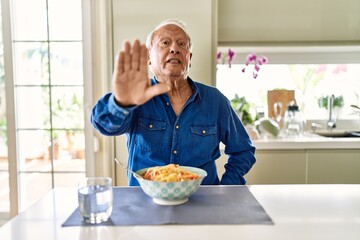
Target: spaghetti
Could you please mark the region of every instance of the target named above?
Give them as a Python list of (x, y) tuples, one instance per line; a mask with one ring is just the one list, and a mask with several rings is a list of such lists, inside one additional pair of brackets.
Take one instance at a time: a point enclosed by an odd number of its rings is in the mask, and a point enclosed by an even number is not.
[(165, 166), (150, 167), (145, 173), (141, 174), (143, 178), (148, 180), (166, 182), (178, 182), (182, 181), (195, 180), (199, 178), (199, 175), (180, 167), (178, 164), (169, 164)]

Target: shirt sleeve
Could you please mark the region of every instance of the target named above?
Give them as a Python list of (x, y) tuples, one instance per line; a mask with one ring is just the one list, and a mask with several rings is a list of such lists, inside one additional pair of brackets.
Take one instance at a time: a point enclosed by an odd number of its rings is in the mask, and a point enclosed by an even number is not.
[(131, 123), (131, 117), (133, 113), (137, 106), (127, 108), (123, 108), (116, 104), (113, 93), (109, 93), (100, 98), (99, 100), (93, 108), (91, 115), (90, 120), (95, 129), (96, 129), (103, 134), (109, 136), (114, 136), (122, 134), (126, 132), (129, 127)]
[(224, 133), (222, 137), (222, 141), (225, 146), (225, 153), (228, 157), (228, 161), (225, 165), (225, 172), (221, 179), (220, 184), (225, 185), (243, 185), (247, 183), (244, 176), (251, 168), (256, 161), (255, 154), (255, 149), (246, 130), (241, 121), (237, 115), (232, 108), (230, 104), (226, 104), (224, 108), (226, 112), (220, 114), (227, 114), (222, 127)]

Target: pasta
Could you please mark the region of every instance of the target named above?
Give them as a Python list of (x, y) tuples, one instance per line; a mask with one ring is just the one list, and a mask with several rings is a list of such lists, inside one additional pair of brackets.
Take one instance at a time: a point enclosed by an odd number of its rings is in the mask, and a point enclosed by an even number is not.
[(177, 182), (191, 180), (195, 180), (199, 178), (199, 175), (182, 168), (177, 164), (169, 164), (165, 166), (150, 167), (145, 173), (141, 174), (143, 178), (148, 180), (166, 182)]

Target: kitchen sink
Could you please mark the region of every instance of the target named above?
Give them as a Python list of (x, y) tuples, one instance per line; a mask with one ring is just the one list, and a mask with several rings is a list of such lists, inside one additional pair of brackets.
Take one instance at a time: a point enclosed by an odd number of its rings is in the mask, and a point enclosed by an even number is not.
[(360, 137), (360, 131), (353, 131), (335, 130), (316, 130), (314, 133), (321, 136), (326, 137), (340, 138), (345, 137)]

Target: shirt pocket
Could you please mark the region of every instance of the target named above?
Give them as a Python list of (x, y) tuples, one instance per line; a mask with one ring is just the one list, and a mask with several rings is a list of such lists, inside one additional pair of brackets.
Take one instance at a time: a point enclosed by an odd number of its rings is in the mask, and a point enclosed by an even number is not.
[(216, 144), (216, 137), (217, 129), (215, 125), (195, 125), (191, 126), (191, 152), (192, 156), (204, 158), (204, 160), (209, 157), (215, 144)]
[(137, 126), (137, 130), (135, 140), (135, 145), (137, 145), (139, 150), (145, 152), (149, 152), (158, 151), (162, 148), (165, 136), (166, 122), (145, 117), (139, 117)]

